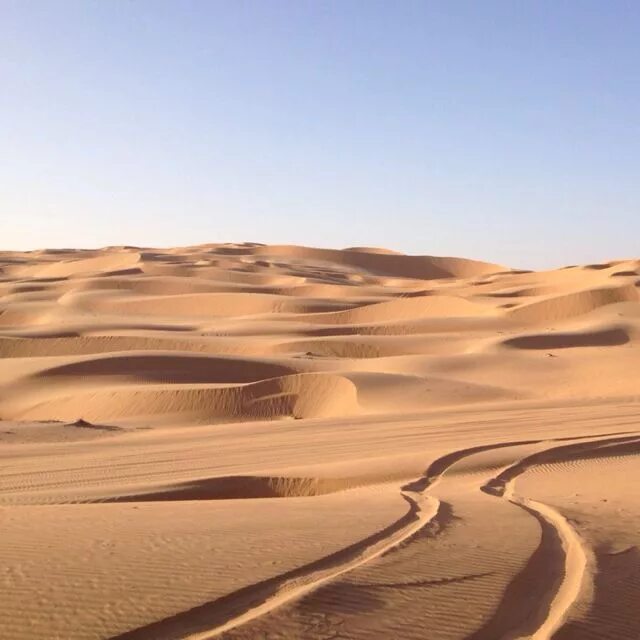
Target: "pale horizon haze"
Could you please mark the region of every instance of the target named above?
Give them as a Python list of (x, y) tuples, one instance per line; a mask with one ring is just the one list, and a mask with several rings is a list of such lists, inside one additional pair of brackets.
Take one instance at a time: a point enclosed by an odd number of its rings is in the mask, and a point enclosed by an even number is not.
[(167, 2), (24, 1), (0, 0), (0, 145), (0, 228), (3, 250), (118, 245), (166, 246), (248, 241), (333, 247), (382, 246), (413, 254), (454, 255), (531, 269), (638, 256), (640, 229), (640, 4), (620, 1), (519, 2)]

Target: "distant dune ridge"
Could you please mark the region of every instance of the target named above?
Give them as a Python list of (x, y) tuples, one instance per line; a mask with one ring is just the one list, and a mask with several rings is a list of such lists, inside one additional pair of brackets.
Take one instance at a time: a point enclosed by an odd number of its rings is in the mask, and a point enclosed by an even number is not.
[(2, 638), (331, 638), (635, 640), (640, 637), (640, 369), (640, 259), (631, 259), (537, 272), (460, 258), (406, 255), (381, 248), (355, 247), (339, 250), (242, 242), (165, 249), (124, 246), (93, 250), (66, 249), (0, 253), (0, 515), (2, 519), (0, 629)]

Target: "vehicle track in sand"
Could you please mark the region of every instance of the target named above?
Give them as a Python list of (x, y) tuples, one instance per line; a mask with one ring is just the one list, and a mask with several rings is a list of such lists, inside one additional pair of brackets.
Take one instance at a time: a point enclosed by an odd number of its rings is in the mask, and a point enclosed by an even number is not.
[[(194, 608), (116, 636), (112, 640), (140, 640), (153, 638), (201, 640), (218, 637), (303, 597), (325, 585), (410, 542), (413, 537), (430, 524), (436, 524), (444, 506), (438, 498), (426, 494), (427, 490), (434, 488), (454, 465), (477, 454), (510, 447), (537, 446), (548, 442), (550, 446), (500, 468), (498, 473), (478, 483), (477, 489), (505, 500), (526, 511), (538, 520), (541, 528), (540, 554), (553, 553), (556, 561), (562, 564), (553, 575), (547, 590), (548, 596), (534, 613), (515, 623), (512, 615), (504, 615), (512, 599), (510, 585), (492, 619), (469, 638), (474, 640), (530, 638), (534, 640), (548, 640), (565, 622), (574, 604), (588, 589), (590, 552), (565, 517), (548, 505), (515, 494), (514, 485), (517, 476), (533, 466), (568, 459), (577, 455), (595, 455), (600, 448), (606, 456), (617, 446), (624, 447), (637, 442), (637, 435), (603, 434), (574, 439), (582, 441), (559, 445), (557, 440), (526, 440), (478, 446), (449, 453), (433, 461), (423, 475), (401, 488), (401, 494), (410, 507), (404, 516), (384, 529), (331, 555), (283, 574), (246, 587)], [(532, 559), (514, 581), (522, 583), (527, 581)]]

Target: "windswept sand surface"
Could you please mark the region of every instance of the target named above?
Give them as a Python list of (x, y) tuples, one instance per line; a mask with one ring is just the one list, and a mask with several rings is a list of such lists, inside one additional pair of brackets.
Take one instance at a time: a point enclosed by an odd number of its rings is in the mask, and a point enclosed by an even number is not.
[(0, 254), (0, 639), (244, 639), (619, 640), (640, 638), (640, 259), (532, 272), (464, 259), (407, 256), (380, 249), (353, 248), (340, 251), (246, 243), (167, 249), (116, 247), (93, 251), (56, 250)]

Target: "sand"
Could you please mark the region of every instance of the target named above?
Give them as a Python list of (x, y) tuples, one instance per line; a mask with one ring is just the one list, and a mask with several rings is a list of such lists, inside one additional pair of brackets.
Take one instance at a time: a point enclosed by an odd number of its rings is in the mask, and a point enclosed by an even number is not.
[(326, 639), (330, 638), (633, 640), (640, 637), (640, 262), (625, 260), (536, 272), (459, 258), (411, 256), (368, 246), (334, 250), (246, 243), (159, 249), (133, 247), (0, 253), (0, 576), (0, 637), (4, 639)]

